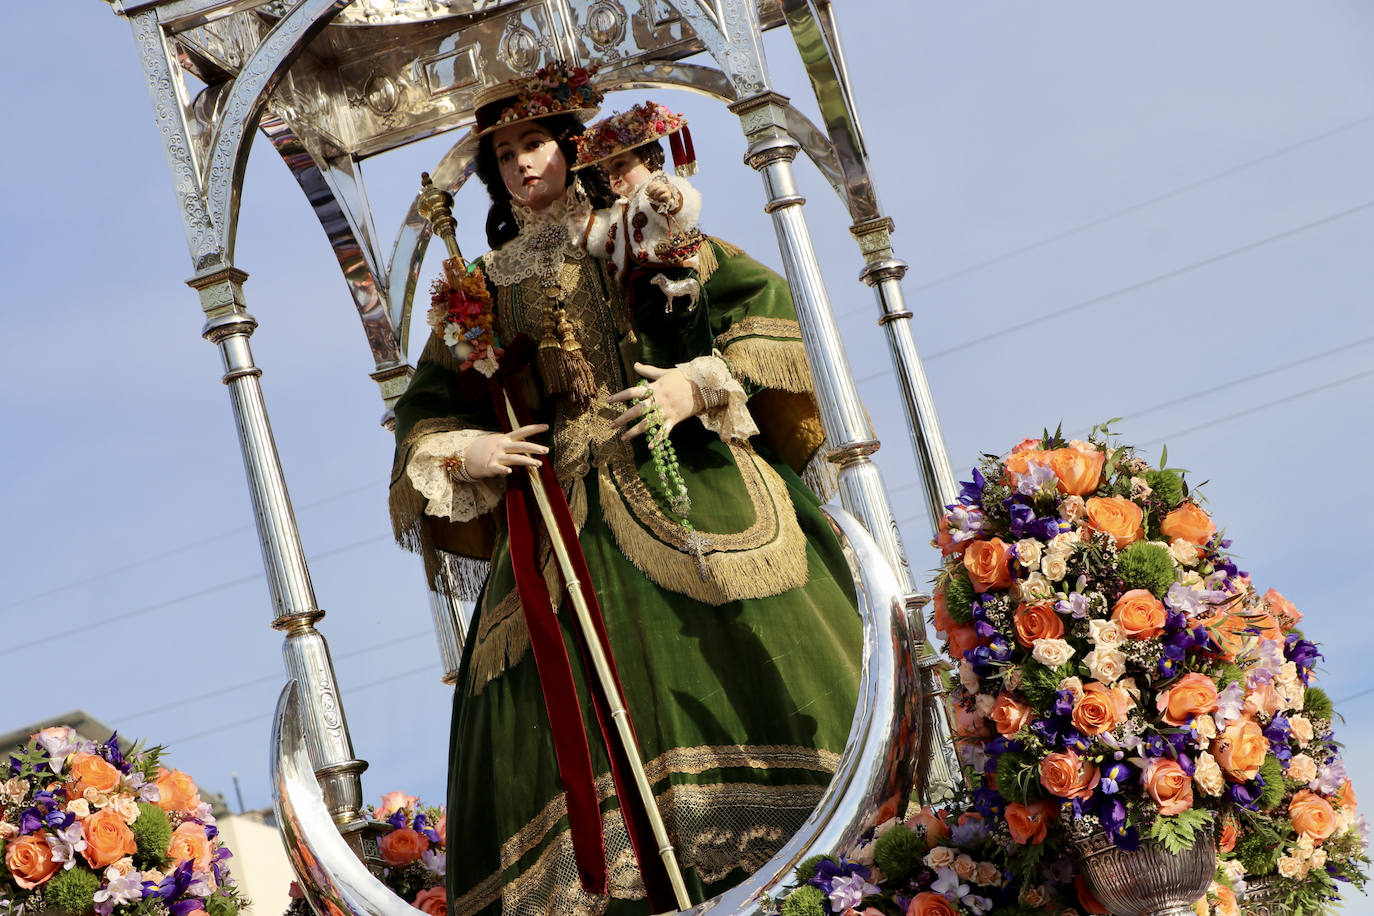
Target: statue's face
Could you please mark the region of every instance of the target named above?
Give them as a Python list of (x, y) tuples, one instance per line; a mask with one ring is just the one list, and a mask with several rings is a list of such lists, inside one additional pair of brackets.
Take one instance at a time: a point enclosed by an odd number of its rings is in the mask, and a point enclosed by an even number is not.
[(610, 181), (612, 191), (621, 197), (629, 198), (637, 188), (650, 178), (652, 173), (637, 153), (630, 151), (616, 155), (602, 164)]
[(562, 197), (566, 190), (568, 165), (561, 149), (550, 133), (536, 122), (523, 122), (498, 129), (492, 136), (493, 149), (498, 163), (502, 179), (513, 200), (534, 210), (541, 210)]

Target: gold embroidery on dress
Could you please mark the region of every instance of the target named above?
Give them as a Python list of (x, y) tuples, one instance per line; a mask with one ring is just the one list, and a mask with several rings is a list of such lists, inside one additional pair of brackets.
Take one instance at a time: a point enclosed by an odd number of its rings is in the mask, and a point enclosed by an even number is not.
[[(752, 872), (763, 865), (804, 822), (825, 789), (822, 785), (786, 786), (730, 783), (715, 785), (673, 785), (656, 795), (684, 866), (695, 868), (704, 881), (721, 880), (736, 866)], [(602, 912), (608, 898), (587, 896), (580, 887), (568, 831), (564, 829), (521, 875), (503, 890), (501, 876), (547, 840), (549, 832), (566, 816), (566, 796), (560, 793), (531, 821), (502, 845), (500, 865), (494, 873), (478, 882), (454, 903), (454, 912), (473, 912), (503, 898), (503, 913), (524, 915)], [(712, 769), (742, 768), (807, 770), (833, 777), (840, 755), (829, 751), (788, 745), (737, 745), (676, 748), (646, 763), (646, 774), (652, 785), (674, 774), (698, 775)], [(618, 809), (603, 814), (611, 896), (638, 899), (645, 894)], [(595, 783), (598, 798), (603, 802), (615, 793), (610, 774), (602, 774)]]

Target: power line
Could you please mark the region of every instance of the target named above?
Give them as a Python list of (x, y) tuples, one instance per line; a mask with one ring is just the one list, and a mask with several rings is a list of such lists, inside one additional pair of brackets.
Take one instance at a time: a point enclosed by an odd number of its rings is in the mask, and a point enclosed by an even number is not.
[[(1374, 207), (1374, 199), (1212, 256), (1089, 299), (1042, 314), (1033, 318), (963, 342), (937, 352), (924, 359), (928, 363), (1004, 336), (1022, 331), (1052, 319), (1102, 304), (1114, 298), (1141, 290), (1269, 245), (1354, 215)], [(857, 380), (862, 383), (892, 374), (894, 369), (888, 368)]]
[[(1194, 426), (1172, 432), (1140, 444), (1141, 447), (1166, 442), (1194, 432), (1212, 429), (1216, 426), (1230, 421), (1336, 388), (1374, 375), (1374, 367), (1353, 374), (1242, 410), (1225, 415)], [(911, 515), (898, 520), (897, 524), (906, 524), (918, 519), (921, 515)]]
[[(907, 292), (916, 293), (944, 284), (954, 279), (982, 270), (1031, 251), (1036, 250), (1143, 209), (1190, 192), (1206, 185), (1283, 156), (1374, 120), (1374, 113), (1365, 116), (1228, 168), (1161, 193), (1145, 200), (1114, 211), (1033, 242), (1026, 244), (911, 287)], [(844, 315), (863, 310), (852, 309)]]
[[(124, 722), (209, 699), (215, 699), (231, 692), (273, 681), (281, 681), (283, 673), (279, 671), (253, 679), (222, 687), (194, 696), (180, 698), (170, 702), (129, 714), (123, 714), (116, 717), (116, 721)], [(423, 630), (408, 634), (380, 643), (332, 656), (333, 660), (338, 661), (370, 653), (432, 634), (432, 630)]]
[[(177, 546), (166, 551), (99, 572), (82, 579), (67, 582), (44, 591), (18, 598), (0, 606), (0, 611), (23, 605), (52, 595), (98, 581), (119, 573), (165, 559), (198, 547), (251, 531), (255, 526), (244, 525)], [(368, 483), (337, 492), (296, 508), (297, 513), (307, 511), (343, 497), (375, 487), (375, 483)]]
[[(205, 588), (101, 619), (101, 627), (85, 631), (93, 635), (106, 632), (105, 627), (113, 623), (149, 613), (187, 601), (250, 582), (261, 581), (263, 577), (262, 572), (222, 582)], [(377, 536), (345, 545), (310, 556), (307, 560), (318, 560), (379, 542), (391, 540), (388, 536)], [(28, 642), (18, 646), (0, 649), (0, 657), (26, 651), (32, 647)]]
[[(269, 712), (256, 715), (195, 733), (166, 741), (167, 746), (175, 748), (205, 737), (220, 735), (226, 732), (243, 726), (271, 719), (273, 714)], [(434, 668), (418, 668), (361, 684), (349, 686), (348, 690), (363, 690), (422, 674), (434, 675)]]
[[(1371, 335), (1281, 364), (1162, 402), (1123, 415), (1122, 420), (1129, 420), (1211, 394), (1288, 370), (1338, 353), (1374, 342), (1374, 335)], [(890, 489), (893, 492), (898, 492), (921, 485), (917, 479)], [(1084, 435), (1088, 430), (1083, 428), (1078, 435)], [(970, 462), (959, 467), (969, 466)]]

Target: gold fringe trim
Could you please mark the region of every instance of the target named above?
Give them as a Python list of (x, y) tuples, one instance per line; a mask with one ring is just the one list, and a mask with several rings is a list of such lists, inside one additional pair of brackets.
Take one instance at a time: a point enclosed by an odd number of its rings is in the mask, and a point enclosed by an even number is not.
[(730, 551), (715, 549), (721, 540), (740, 537), (699, 532), (706, 542), (705, 555), (699, 562), (685, 542), (680, 547), (664, 542), (648, 526), (660, 520), (674, 524), (659, 513), (656, 506), (648, 519), (641, 519), (629, 506), (608, 469), (603, 467), (598, 476), (604, 518), (624, 556), (656, 585), (714, 606), (741, 599), (769, 597), (806, 584), (808, 576), (806, 543), (783, 479), (749, 450), (746, 457), (736, 450), (736, 461), (750, 461), (763, 480), (764, 495), (750, 494), (759, 521), (771, 526), (775, 535), (760, 545)]
[(714, 248), (708, 242), (700, 245), (696, 255), (697, 269), (699, 282), (704, 285), (720, 265)]
[(707, 238), (716, 243), (727, 257), (737, 256), (745, 253), (743, 249), (716, 236), (708, 234)]
[(388, 502), (394, 537), (403, 548), (415, 552), (422, 550), (421, 523), (423, 519), (426, 500), (412, 485), (406, 472), (406, 466), (415, 444), (424, 436), (436, 433), (458, 431), (469, 427), (455, 419), (427, 419), (418, 422), (412, 427), (397, 448), (389, 485)]
[(736, 323), (716, 337), (715, 343), (735, 374), (763, 387), (809, 394), (815, 390), (798, 323), (790, 319), (750, 316)]

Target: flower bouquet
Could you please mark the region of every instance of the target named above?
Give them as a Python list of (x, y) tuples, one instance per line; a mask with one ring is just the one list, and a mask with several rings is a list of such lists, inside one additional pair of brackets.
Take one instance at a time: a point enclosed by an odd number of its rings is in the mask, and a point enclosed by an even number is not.
[(232, 853), (220, 843), (210, 805), (203, 802), (193, 781), (184, 773), (159, 766), (161, 748), (121, 750), (116, 734), (102, 744), (80, 739), (71, 727), (46, 728), (8, 758), (7, 770), (0, 774), (0, 840), (3, 844), (3, 865), (0, 869), (0, 915), (51, 911), (77, 916), (94, 913), (104, 916), (184, 916), (199, 909), (213, 916), (234, 916), (246, 902), (235, 888), (225, 863)]
[(482, 269), (474, 267), (465, 271), (459, 265), (446, 263), (445, 277), (434, 281), (431, 288), (431, 307), (427, 316), (427, 323), (443, 340), (459, 363), (459, 370), (475, 369), (489, 378), (495, 373), (502, 350), (497, 344), (493, 326), (494, 322), (492, 300)]
[[(384, 795), (380, 807), (368, 806), (363, 812), (368, 819), (386, 822), (392, 829), (380, 839), (380, 853), (385, 866), (381, 879), (393, 892), (429, 916), (446, 916), (446, 895), (444, 883), (446, 858), (446, 816), (444, 807), (420, 805), (417, 797), (396, 791)], [(284, 916), (314, 916), (298, 885), (293, 881), (290, 892), (292, 901)]]
[[(1269, 748), (1260, 774), (1266, 778), (1260, 795), (1225, 822), (1221, 837), (1220, 882), (1230, 885), (1246, 912), (1268, 906), (1269, 911), (1301, 915), (1331, 912), (1341, 899), (1339, 882), (1364, 888), (1368, 827), (1356, 810), (1356, 798), (1332, 731), (1333, 705), (1324, 692), (1312, 685), (1312, 664), (1321, 653), (1295, 629), (1303, 615), (1273, 588), (1264, 595), (1253, 662), (1247, 673), (1242, 711), (1259, 725)], [(1213, 909), (1220, 916), (1225, 907)]]
[[(1065, 441), (1058, 432), (1022, 442), (1005, 457), (986, 456), (943, 518), (936, 544), (946, 558), (934, 590), (933, 621), (958, 669), (958, 685), (951, 694), (962, 760), (971, 772), (975, 806), (1009, 849), (1009, 863), (1027, 888), (1042, 885), (1043, 863), (1061, 860), (1094, 832), (1121, 850), (1135, 850), (1145, 838), (1178, 855), (1212, 835), (1219, 817), (1233, 815), (1258, 799), (1268, 781), (1261, 771), (1268, 749), (1261, 723), (1243, 713), (1246, 673), (1264, 602), (1224, 550), (1228, 545), (1185, 481), (1184, 471), (1152, 466), (1129, 447), (1109, 443), (1110, 431), (1100, 426), (1084, 441)], [(1295, 668), (1305, 673), (1313, 660), (1297, 653)]]

